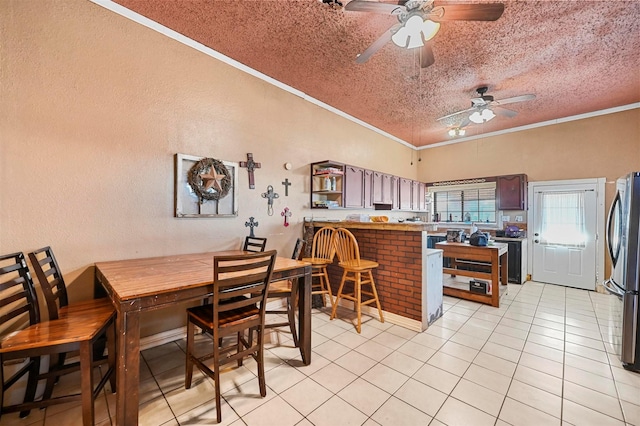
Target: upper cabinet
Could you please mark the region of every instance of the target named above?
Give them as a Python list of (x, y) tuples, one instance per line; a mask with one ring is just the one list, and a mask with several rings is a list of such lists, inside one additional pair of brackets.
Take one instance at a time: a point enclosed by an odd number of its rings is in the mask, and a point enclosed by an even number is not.
[(527, 175), (523, 174), (519, 174), (515, 175), (498, 176), (496, 179), (496, 194), (498, 209), (501, 210), (527, 210)]
[(345, 166), (344, 183), (344, 189), (343, 193), (344, 199), (344, 208), (364, 208), (364, 189), (365, 169), (347, 165)]
[(345, 165), (338, 163), (329, 161), (325, 161), (311, 164), (311, 203), (310, 201), (311, 208), (338, 208), (345, 207), (343, 193), (344, 183)]
[(403, 178), (399, 178), (399, 194), (400, 210), (405, 210), (410, 211), (412, 208), (412, 185), (413, 181), (409, 179)]
[(385, 205), (387, 209), (411, 211), (426, 211), (425, 196), (426, 185), (420, 182), (358, 167), (327, 160), (311, 164), (311, 208), (330, 208), (373, 209), (377, 205)]

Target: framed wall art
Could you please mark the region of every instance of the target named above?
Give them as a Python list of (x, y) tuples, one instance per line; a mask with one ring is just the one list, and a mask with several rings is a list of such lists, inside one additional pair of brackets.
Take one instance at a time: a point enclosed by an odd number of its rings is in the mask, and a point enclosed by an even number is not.
[(175, 157), (175, 217), (186, 218), (234, 217), (238, 215), (238, 163), (221, 160), (210, 157), (201, 157), (177, 153)]

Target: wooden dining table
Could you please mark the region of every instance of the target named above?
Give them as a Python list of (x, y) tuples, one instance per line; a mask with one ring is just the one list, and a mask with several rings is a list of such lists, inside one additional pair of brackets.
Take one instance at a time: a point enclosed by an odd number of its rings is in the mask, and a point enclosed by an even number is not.
[[(131, 426), (138, 424), (140, 361), (140, 316), (142, 312), (171, 307), (181, 302), (202, 299), (212, 293), (213, 273), (213, 260), (215, 256), (247, 254), (247, 252), (235, 250), (100, 262), (95, 263), (96, 279), (104, 288), (111, 299), (117, 312), (116, 325), (118, 333), (117, 346), (117, 360), (116, 425)], [(298, 307), (299, 347), (303, 364), (308, 366), (311, 361), (311, 267), (310, 263), (277, 256), (272, 276), (272, 282), (287, 279), (291, 279), (300, 285)]]

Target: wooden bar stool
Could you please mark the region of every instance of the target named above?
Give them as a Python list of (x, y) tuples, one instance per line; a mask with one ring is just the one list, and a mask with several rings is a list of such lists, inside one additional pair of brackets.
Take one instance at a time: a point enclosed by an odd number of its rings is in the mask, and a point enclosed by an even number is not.
[(335, 249), (333, 243), (333, 236), (336, 230), (331, 227), (323, 227), (316, 232), (313, 239), (312, 248), (312, 253), (310, 258), (304, 258), (301, 260), (312, 263), (312, 295), (318, 294), (322, 295), (323, 305), (326, 305), (324, 299), (324, 295), (327, 294), (332, 307), (334, 306), (334, 302), (328, 275), (327, 272), (327, 266), (332, 263), (335, 255)]
[[(349, 231), (343, 228), (339, 228), (335, 231), (334, 240), (334, 245), (339, 261), (339, 265), (344, 270), (330, 319), (334, 319), (338, 305), (339, 299), (343, 298), (353, 301), (357, 314), (357, 332), (361, 333), (361, 306), (376, 303), (381, 323), (384, 323), (384, 319), (377, 293), (372, 273), (372, 269), (379, 266), (378, 262), (360, 259), (359, 247), (355, 236)], [(353, 293), (349, 294), (342, 294), (344, 286), (347, 281), (353, 282)], [(362, 285), (369, 285), (372, 291), (362, 291)], [(372, 298), (363, 302), (362, 297), (363, 294)]]

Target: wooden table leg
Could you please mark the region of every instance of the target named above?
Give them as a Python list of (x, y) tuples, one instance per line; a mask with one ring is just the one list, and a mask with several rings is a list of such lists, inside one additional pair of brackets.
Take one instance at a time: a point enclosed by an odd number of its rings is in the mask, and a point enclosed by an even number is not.
[(116, 426), (134, 426), (138, 424), (139, 395), (139, 374), (140, 352), (140, 329), (139, 325), (140, 315), (139, 311), (125, 311), (119, 310), (116, 320), (116, 326), (118, 331), (117, 350), (118, 357), (117, 368), (116, 417)]
[(300, 350), (304, 366), (311, 364), (311, 318), (312, 300), (311, 289), (312, 285), (311, 272), (311, 266), (305, 267), (305, 275), (303, 280), (298, 280), (299, 283), (302, 283), (303, 288), (299, 289), (298, 295), (299, 299), (298, 307), (299, 311), (298, 319), (299, 323), (299, 338)]

